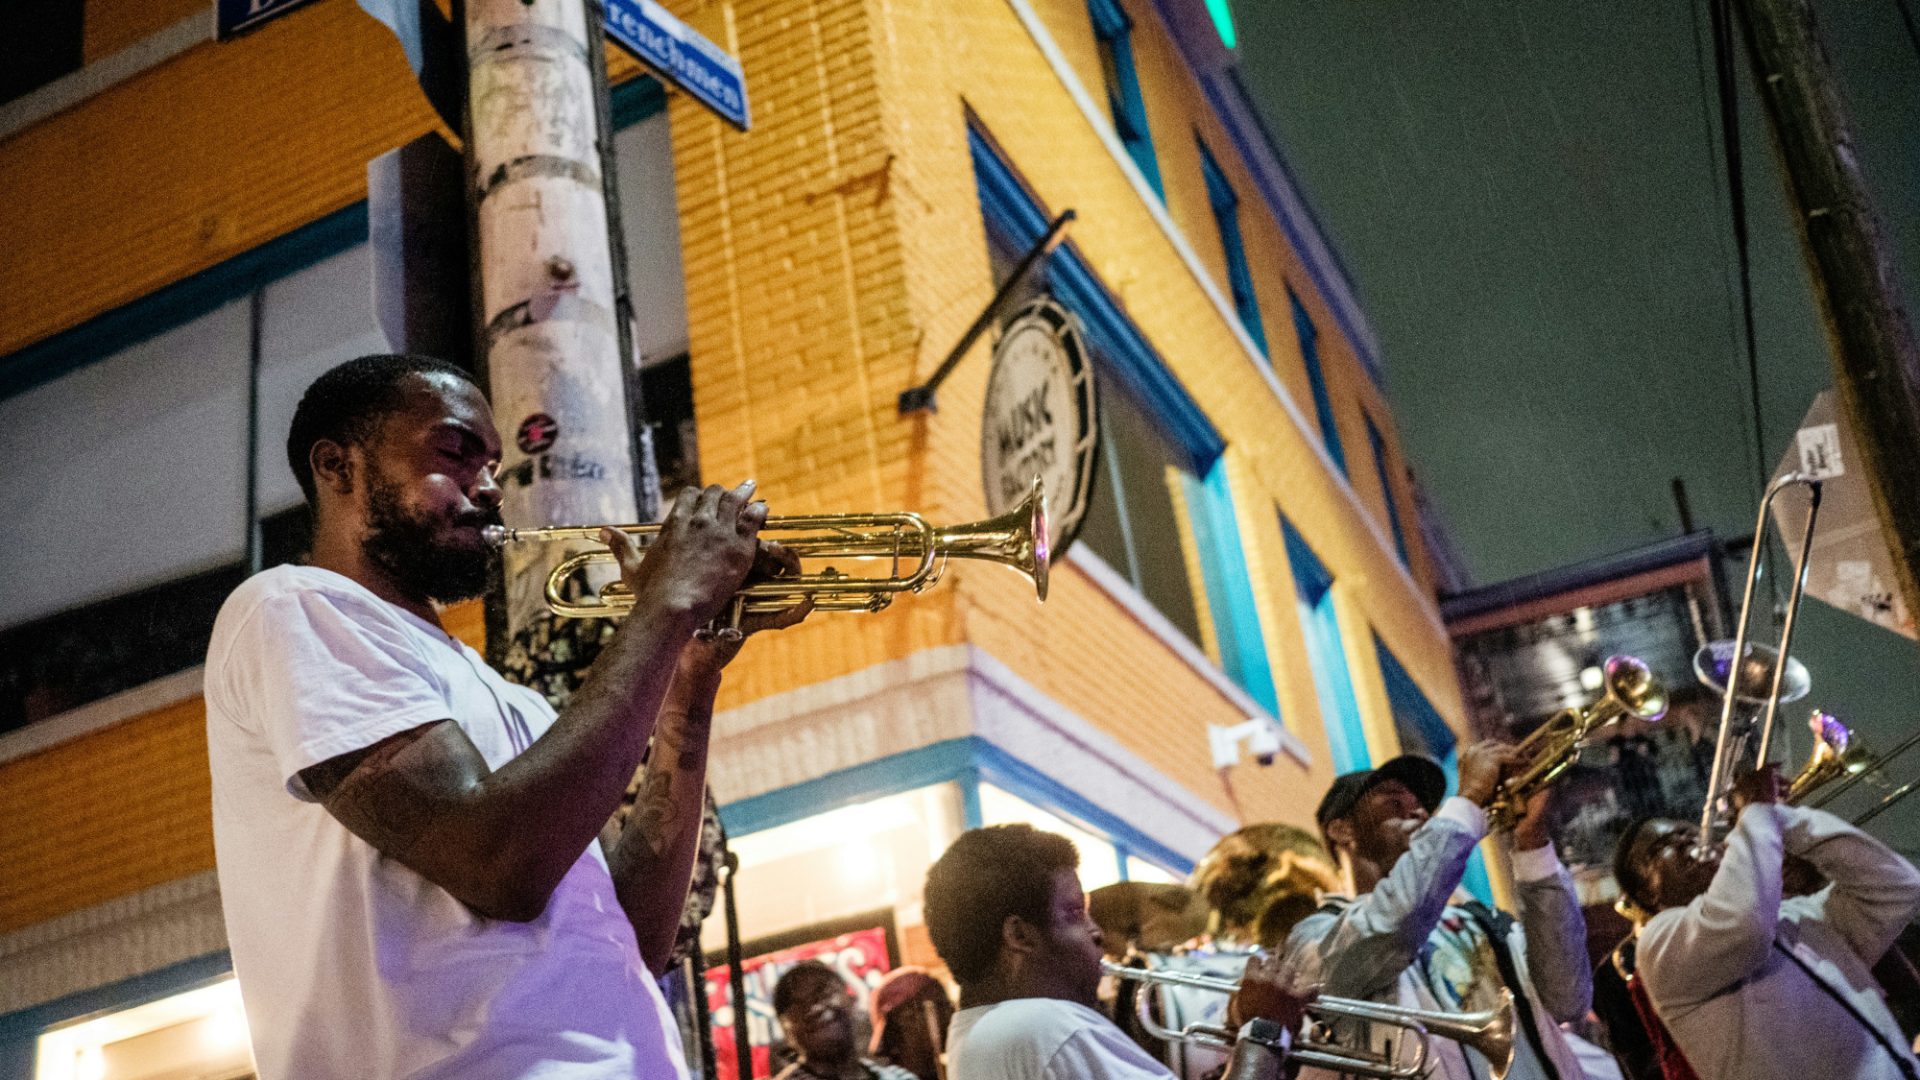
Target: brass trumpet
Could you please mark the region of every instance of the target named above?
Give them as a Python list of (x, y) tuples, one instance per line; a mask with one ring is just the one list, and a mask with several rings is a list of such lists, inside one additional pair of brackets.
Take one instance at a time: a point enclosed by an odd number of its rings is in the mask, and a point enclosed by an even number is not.
[(1488, 809), (1488, 826), (1496, 831), (1512, 828), (1524, 814), (1527, 798), (1559, 777), (1577, 759), (1581, 746), (1599, 729), (1629, 717), (1648, 722), (1658, 721), (1666, 712), (1667, 696), (1663, 685), (1642, 660), (1617, 654), (1604, 663), (1604, 694), (1584, 710), (1568, 709), (1559, 712), (1514, 747), (1528, 761), (1524, 768), (1503, 780)]
[[(1305, 1011), (1311, 1022), (1301, 1041), (1289, 1052), (1290, 1062), (1378, 1080), (1412, 1080), (1425, 1076), (1430, 1064), (1430, 1039), (1435, 1036), (1458, 1042), (1480, 1053), (1491, 1065), (1493, 1080), (1502, 1080), (1513, 1063), (1515, 1010), (1510, 992), (1503, 989), (1501, 1003), (1492, 1009), (1468, 1013), (1413, 1009), (1353, 999), (1321, 997), (1308, 1004)], [(1344, 1045), (1333, 1037), (1332, 1024), (1342, 1018), (1404, 1029), (1418, 1048), (1410, 1061), (1398, 1061), (1391, 1048), (1381, 1051)], [(1138, 1021), (1149, 1034), (1162, 1041), (1232, 1050), (1236, 1033), (1222, 1026), (1194, 1022), (1178, 1030), (1167, 1028), (1152, 1017), (1149, 995), (1141, 994), (1137, 1009)], [(1103, 960), (1103, 970), (1110, 976), (1154, 986), (1181, 986), (1232, 994), (1239, 990), (1238, 980), (1185, 973), (1129, 967)]]
[[(778, 612), (809, 599), (818, 611), (880, 611), (901, 593), (919, 593), (939, 579), (949, 559), (972, 559), (1008, 565), (1030, 579), (1043, 602), (1048, 592), (1049, 542), (1046, 496), (1037, 478), (1024, 501), (1003, 515), (964, 525), (936, 527), (914, 512), (769, 517), (760, 533), (800, 557), (802, 573), (748, 584), (736, 594), (719, 634), (737, 633), (743, 615)], [(546, 604), (555, 615), (568, 618), (620, 616), (630, 611), (635, 601), (623, 582), (617, 580), (601, 586), (591, 599), (575, 599), (568, 581), (590, 567), (615, 562), (611, 551), (603, 547), (566, 558), (551, 571), (545, 585)], [(496, 547), (510, 543), (597, 540), (602, 526), (565, 526), (519, 529), (491, 526), (484, 530), (485, 539)], [(831, 565), (806, 570), (806, 563), (832, 559), (888, 562), (885, 575), (852, 575)], [(612, 526), (640, 540), (643, 550), (661, 531), (659, 523)]]

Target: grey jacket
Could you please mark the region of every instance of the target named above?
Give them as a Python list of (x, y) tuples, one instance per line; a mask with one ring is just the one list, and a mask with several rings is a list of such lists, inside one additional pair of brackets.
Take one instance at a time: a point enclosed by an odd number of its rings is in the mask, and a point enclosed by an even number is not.
[[(1474, 847), (1485, 834), (1484, 815), (1476, 805), (1457, 797), (1448, 799), (1414, 835), (1409, 850), (1372, 891), (1332, 910), (1326, 907), (1296, 924), (1285, 949), (1289, 971), (1330, 995), (1364, 998), (1431, 1009), (1463, 1008), (1421, 956), (1468, 917), (1449, 902), (1461, 883)], [(1585, 924), (1570, 877), (1549, 848), (1516, 854), (1515, 869), (1518, 922), (1507, 939), (1522, 985), (1509, 989), (1529, 999), (1547, 1053), (1562, 1080), (1578, 1080), (1585, 1076), (1555, 1022), (1583, 1017), (1591, 1004), (1592, 980), (1585, 952)], [(1471, 1061), (1453, 1042), (1434, 1040), (1435, 1078), (1484, 1080), (1489, 1074), (1487, 1063), (1474, 1054)], [(1522, 1034), (1516, 1032), (1516, 1054), (1510, 1080), (1537, 1080), (1548, 1075)], [(1487, 1007), (1498, 988), (1498, 972), (1485, 971), (1463, 1006), (1472, 1010)], [(1302, 1076), (1328, 1075), (1304, 1069)]]
[[(1657, 1010), (1701, 1080), (1895, 1080), (1920, 1078), (1920, 1072), (1869, 971), (1920, 906), (1920, 873), (1894, 852), (1833, 815), (1810, 809), (1758, 804), (1745, 808), (1730, 835), (1723, 860), (1708, 890), (1685, 907), (1661, 911), (1643, 928), (1637, 949), (1638, 970)], [(1782, 899), (1782, 863), (1788, 852), (1809, 860), (1831, 883), (1813, 896)]]

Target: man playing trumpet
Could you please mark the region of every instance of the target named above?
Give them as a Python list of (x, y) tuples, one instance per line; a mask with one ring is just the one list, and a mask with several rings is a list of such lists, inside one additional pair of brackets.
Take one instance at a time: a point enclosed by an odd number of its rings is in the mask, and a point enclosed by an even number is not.
[[(696, 849), (712, 702), (739, 640), (695, 638), (752, 574), (790, 569), (792, 560), (756, 537), (768, 514), (747, 485), (682, 492), (643, 560), (623, 532), (605, 534), (636, 603), (562, 716), (534, 692), (506, 682), (442, 627), (435, 607), (485, 590), (492, 554), (482, 529), (498, 522), (500, 438), (482, 392), (461, 370), (420, 357), (370, 356), (335, 367), (310, 386), (293, 419), (288, 459), (315, 513), (311, 563), (256, 574), (229, 597), (216, 621), (205, 672), (215, 843), (223, 909), (262, 1078), (684, 1078), (679, 1035), (653, 981), (674, 941)], [(618, 837), (599, 838), (652, 741), (640, 804)], [(750, 618), (743, 631), (792, 624), (804, 608)]]
[[(1479, 1010), (1496, 1005), (1502, 987), (1512, 993), (1518, 1021), (1510, 1077), (1519, 1080), (1580, 1080), (1587, 1075), (1556, 1023), (1581, 1017), (1590, 1005), (1591, 977), (1585, 957), (1585, 926), (1570, 876), (1558, 861), (1545, 829), (1546, 788), (1534, 793), (1514, 831), (1512, 863), (1519, 906), (1518, 922), (1481, 904), (1452, 904), (1475, 846), (1487, 834), (1486, 810), (1516, 755), (1507, 745), (1485, 742), (1467, 747), (1461, 756), (1459, 794), (1445, 799), (1446, 774), (1430, 759), (1410, 754), (1336, 779), (1316, 813), (1326, 844), (1352, 881), (1352, 897), (1332, 897), (1293, 928), (1286, 950), (1287, 972), (1298, 984), (1315, 984), (1326, 995), (1366, 998), (1426, 1009)], [(1494, 1071), (1477, 1052), (1445, 1041), (1434, 1048), (1435, 1076), (1453, 1080), (1486, 1080)]]
[[(925, 891), (925, 919), (933, 945), (960, 988), (960, 1010), (952, 1019), (948, 1045), (950, 1080), (1173, 1080), (1173, 1074), (1095, 1008), (1102, 971), (1103, 933), (1090, 917), (1077, 873), (1078, 855), (1070, 839), (1023, 825), (1001, 825), (965, 832), (929, 869)], [(1286, 1073), (1286, 1047), (1300, 1024), (1307, 997), (1289, 989), (1275, 959), (1261, 954), (1249, 962), (1230, 1013), (1241, 1032), (1227, 1076), (1277, 1080)]]
[[(1920, 1080), (1920, 1071), (1869, 970), (1920, 907), (1920, 872), (1893, 851), (1830, 813), (1783, 804), (1778, 768), (1770, 765), (1740, 778), (1733, 791), (1737, 821), (1723, 847), (1702, 847), (1695, 827), (1665, 819), (1641, 819), (1628, 827), (1615, 854), (1615, 873), (1626, 899), (1651, 915), (1638, 936), (1637, 969), (1651, 1002), (1701, 1080), (1804, 1080), (1817, 1076), (1862, 1080)], [(1809, 895), (1783, 897), (1783, 865), (1789, 855), (1803, 858), (1830, 883)]]

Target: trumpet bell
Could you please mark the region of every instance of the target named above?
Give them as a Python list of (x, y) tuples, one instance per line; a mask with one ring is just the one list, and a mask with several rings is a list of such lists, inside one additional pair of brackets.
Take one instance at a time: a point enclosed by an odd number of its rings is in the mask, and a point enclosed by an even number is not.
[[(1775, 668), (1780, 655), (1776, 648), (1749, 642), (1744, 649), (1745, 657), (1738, 666), (1735, 699), (1747, 705), (1765, 705), (1768, 701)], [(1696, 652), (1693, 663), (1695, 675), (1701, 683), (1722, 694), (1726, 692), (1736, 666), (1733, 661), (1735, 642), (1729, 638), (1708, 643)], [(1789, 656), (1781, 683), (1780, 703), (1790, 703), (1805, 697), (1810, 690), (1810, 674), (1801, 662)]]
[(1623, 715), (1649, 722), (1660, 720), (1667, 711), (1668, 698), (1664, 686), (1645, 662), (1628, 655), (1615, 655), (1607, 659), (1604, 666), (1605, 697), (1595, 707), (1609, 703)]
[(1602, 696), (1583, 710), (1567, 709), (1556, 715), (1516, 745), (1526, 764), (1503, 782), (1488, 810), (1488, 827), (1496, 832), (1512, 828), (1525, 813), (1525, 804), (1532, 795), (1561, 776), (1577, 760), (1581, 747), (1596, 731), (1630, 717), (1651, 724), (1666, 714), (1668, 697), (1663, 684), (1646, 663), (1632, 656), (1616, 655), (1605, 660)]

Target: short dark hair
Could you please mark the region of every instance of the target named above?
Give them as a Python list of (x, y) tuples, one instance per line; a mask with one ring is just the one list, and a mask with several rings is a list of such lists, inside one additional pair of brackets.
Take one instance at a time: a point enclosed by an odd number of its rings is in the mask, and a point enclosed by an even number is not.
[(431, 357), (407, 354), (371, 354), (341, 363), (316, 379), (306, 391), (296, 409), (288, 434), (287, 451), (289, 464), (309, 504), (316, 504), (316, 489), (310, 457), (313, 446), (324, 440), (346, 445), (365, 443), (384, 418), (401, 409), (404, 403), (404, 384), (410, 375), (447, 374), (472, 383), (473, 376), (457, 366)]
[(846, 983), (839, 973), (822, 961), (809, 959), (796, 964), (781, 975), (773, 990), (772, 1003), (775, 1014), (782, 1015), (795, 1005), (796, 1001), (807, 988), (814, 985), (830, 985), (845, 988)]
[(1637, 840), (1646, 827), (1660, 819), (1652, 815), (1642, 815), (1631, 820), (1622, 832), (1614, 852), (1612, 870), (1619, 888), (1628, 901), (1645, 910), (1652, 911), (1654, 906), (1648, 892), (1649, 884), (1632, 857), (1632, 850)]
[(1008, 916), (1017, 916), (1040, 927), (1050, 925), (1049, 906), (1054, 874), (1078, 869), (1078, 854), (1070, 839), (1020, 823), (975, 829), (962, 834), (928, 871), (924, 894), (924, 917), (933, 945), (957, 981), (967, 983), (989, 975), (999, 954), (1003, 924)]

